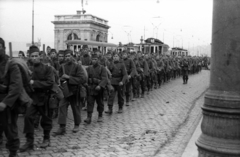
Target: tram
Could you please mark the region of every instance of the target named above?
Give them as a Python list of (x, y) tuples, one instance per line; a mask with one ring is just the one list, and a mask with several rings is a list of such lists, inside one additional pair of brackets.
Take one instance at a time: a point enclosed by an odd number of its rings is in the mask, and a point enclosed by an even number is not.
[(117, 49), (118, 45), (114, 45), (116, 44), (102, 42), (92, 41), (75, 40), (67, 40), (66, 43), (68, 46), (68, 48), (73, 49), (71, 50), (76, 51), (78, 52), (80, 48), (81, 49), (83, 45), (88, 45), (88, 48), (93, 51), (95, 50), (99, 50), (104, 53), (103, 54), (107, 53), (109, 49), (113, 50)]

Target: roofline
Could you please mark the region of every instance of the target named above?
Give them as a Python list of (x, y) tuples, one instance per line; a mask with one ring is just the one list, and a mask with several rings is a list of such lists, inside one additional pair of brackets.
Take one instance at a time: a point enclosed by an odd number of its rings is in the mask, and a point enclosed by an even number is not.
[(99, 18), (100, 17), (90, 14), (66, 14), (64, 15), (54, 15), (55, 17), (60, 16), (77, 16), (81, 15), (79, 16), (84, 15), (90, 15), (96, 17), (102, 20), (105, 20), (107, 22), (109, 21), (102, 18)]

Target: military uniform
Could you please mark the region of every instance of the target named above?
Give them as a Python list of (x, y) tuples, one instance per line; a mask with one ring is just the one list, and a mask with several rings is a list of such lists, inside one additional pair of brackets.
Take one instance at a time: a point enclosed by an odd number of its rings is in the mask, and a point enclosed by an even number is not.
[(158, 58), (156, 59), (157, 65), (157, 80), (159, 87), (162, 85), (163, 78), (164, 72), (164, 61), (163, 63), (162, 59)]
[(182, 69), (182, 70), (183, 84), (187, 84), (188, 78), (188, 72), (189, 66), (187, 61), (185, 60), (184, 60), (181, 65)]
[(139, 98), (140, 94), (140, 89), (141, 85), (140, 83), (141, 79), (141, 75), (139, 74), (143, 74), (142, 73), (139, 62), (138, 61), (137, 57), (136, 56), (133, 60), (134, 64), (136, 68), (136, 74), (133, 80), (133, 92), (134, 98)]
[(126, 58), (124, 59), (123, 60), (123, 61), (125, 65), (128, 76), (130, 76), (130, 78), (128, 78), (128, 80), (125, 85), (126, 90), (125, 93), (126, 99), (126, 103), (127, 107), (129, 105), (129, 101), (131, 93), (132, 83), (133, 85), (133, 79), (136, 74), (136, 68), (134, 62), (133, 63), (132, 59)]
[[(63, 98), (60, 102), (59, 107), (59, 112), (58, 123), (60, 126), (59, 130), (56, 133), (56, 135), (63, 134), (65, 133), (67, 117), (67, 113), (68, 107), (70, 104), (72, 109), (73, 114), (75, 127), (74, 126), (73, 132), (78, 132), (79, 130), (79, 125), (81, 122), (81, 109), (82, 105), (80, 102), (80, 95), (79, 86), (85, 84), (87, 79), (85, 74), (84, 73), (83, 67), (77, 64), (73, 61), (69, 61), (64, 64), (60, 67), (59, 74), (60, 78), (61, 78), (61, 82), (67, 81), (68, 87), (72, 94), (71, 96)], [(64, 74), (69, 76), (69, 79), (62, 79), (62, 77)], [(65, 55), (69, 53), (67, 50)]]
[[(7, 142), (6, 146), (9, 151), (10, 151), (10, 155), (8, 156), (12, 157), (16, 156), (20, 143), (18, 135), (18, 129), (17, 124), (18, 114), (16, 111), (17, 100), (23, 87), (22, 82), (21, 74), (19, 69), (17, 65), (11, 65), (8, 70), (6, 76), (2, 76), (4, 75), (5, 67), (8, 59), (7, 55), (2, 58), (0, 56), (0, 102), (6, 104), (7, 107), (2, 111), (0, 111), (0, 130), (3, 130), (7, 138)], [(3, 88), (1, 88), (5, 86), (7, 90)], [(0, 51), (4, 51), (5, 50), (0, 50)]]
[[(107, 73), (105, 67), (104, 67), (98, 63), (94, 64), (96, 65), (92, 65), (87, 68), (88, 78), (88, 95), (87, 100), (88, 104), (87, 107), (88, 117), (84, 122), (88, 123), (89, 124), (91, 123), (91, 119), (94, 108), (94, 104), (96, 100), (97, 105), (98, 117), (98, 121), (101, 121), (102, 117), (102, 114), (104, 110), (103, 97), (103, 91), (107, 83)], [(98, 90), (97, 88), (96, 90), (97, 86), (101, 87)]]
[(141, 88), (142, 94), (141, 92), (142, 96), (141, 95), (142, 99), (144, 96), (146, 83), (147, 79), (149, 76), (149, 69), (147, 61), (142, 57), (137, 59), (139, 60), (138, 61), (139, 65), (137, 69), (137, 71), (140, 75), (141, 79), (140, 84), (141, 84)]
[[(110, 77), (108, 73), (108, 70), (106, 69), (109, 64), (109, 62), (105, 56), (102, 56), (102, 54), (100, 54), (99, 59), (99, 64), (103, 66), (106, 70), (107, 74), (107, 85), (109, 83), (110, 86), (109, 76)], [(108, 88), (106, 88), (107, 86), (103, 89), (103, 100), (107, 100), (108, 96)]]
[(127, 74), (126, 69), (123, 63), (119, 61), (114, 61), (112, 62), (111, 62), (108, 68), (109, 69), (111, 73), (111, 77), (110, 82), (114, 89), (110, 94), (108, 102), (108, 106), (109, 110), (105, 112), (109, 114), (113, 113), (112, 112), (112, 109), (116, 93), (117, 91), (118, 97), (119, 112), (122, 112), (123, 107), (124, 103), (123, 92), (123, 85), (119, 85), (120, 82), (125, 83), (127, 79)]
[(32, 78), (30, 78), (34, 81), (32, 85), (34, 92), (30, 93), (30, 95), (33, 100), (33, 105), (30, 106), (27, 110), (25, 115), (24, 124), (24, 133), (26, 133), (27, 143), (20, 148), (22, 152), (33, 148), (34, 134), (34, 126), (35, 114), (39, 112), (42, 117), (40, 122), (43, 129), (44, 134), (44, 138), (43, 143), (40, 147), (45, 147), (49, 146), (50, 140), (50, 132), (52, 128), (52, 120), (50, 116), (49, 115), (49, 106), (48, 101), (49, 97), (49, 93), (54, 83), (54, 77), (53, 72), (51, 67), (40, 62), (40, 63), (33, 64), (32, 71)]
[(154, 85), (155, 90), (157, 87), (157, 63), (153, 55), (152, 60), (153, 64), (153, 68), (152, 81), (152, 87)]
[(86, 53), (82, 55), (80, 61), (81, 59), (82, 65), (87, 66), (91, 65), (91, 56), (88, 54)]
[(151, 58), (147, 58), (146, 61), (148, 64), (149, 75), (146, 76), (146, 85), (148, 93), (149, 93), (150, 89), (152, 89), (153, 83), (154, 68), (153, 62), (152, 62)]

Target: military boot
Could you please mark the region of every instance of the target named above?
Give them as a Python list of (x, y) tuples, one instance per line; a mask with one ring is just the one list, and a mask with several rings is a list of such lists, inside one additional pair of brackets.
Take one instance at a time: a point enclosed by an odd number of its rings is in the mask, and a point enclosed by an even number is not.
[(58, 132), (54, 132), (55, 137), (57, 135), (64, 135), (66, 132), (66, 127), (64, 126), (60, 126), (58, 130), (56, 131)]
[(17, 157), (18, 155), (17, 156), (17, 151), (10, 151), (9, 157)]
[(79, 125), (75, 125), (72, 131), (73, 133), (77, 133), (79, 130)]
[(3, 137), (0, 137), (0, 145), (3, 144)]
[(121, 107), (119, 107), (118, 113), (123, 113), (123, 108)]
[(40, 148), (45, 148), (49, 146), (50, 146), (50, 139), (44, 139), (42, 143), (40, 144), (39, 145)]
[(112, 114), (112, 106), (108, 106), (108, 110), (104, 112), (107, 114), (110, 115)]
[(88, 112), (87, 117), (88, 118), (84, 120), (85, 123), (90, 124), (91, 123), (92, 113)]
[(40, 144), (39, 145), (40, 148), (45, 148), (49, 146), (50, 146), (50, 130), (44, 130), (44, 139), (42, 143)]
[(27, 133), (26, 136), (27, 140), (25, 144), (21, 147), (20, 147), (19, 151), (22, 152), (24, 152), (28, 150), (33, 150), (34, 148), (34, 137), (33, 133)]
[(103, 118), (102, 113), (99, 113), (97, 122), (103, 122)]

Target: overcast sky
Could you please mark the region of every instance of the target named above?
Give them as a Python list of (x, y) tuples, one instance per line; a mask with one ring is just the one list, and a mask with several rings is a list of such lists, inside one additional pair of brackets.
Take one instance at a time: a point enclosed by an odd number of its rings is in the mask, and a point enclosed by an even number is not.
[[(84, 8), (87, 14), (91, 14), (100, 17), (109, 21), (110, 31), (108, 38), (108, 42), (117, 44), (121, 42), (124, 44), (130, 42), (139, 43), (142, 35), (144, 38), (144, 27), (145, 29), (145, 39), (151, 37), (157, 38), (170, 46), (182, 46), (187, 49), (192, 49), (204, 45), (209, 46), (211, 42), (212, 18), (212, 0), (87, 0), (87, 6), (86, 4), (86, 0), (84, 0)], [(31, 43), (32, 37), (32, 0), (0, 0), (0, 36), (7, 42), (12, 42), (14, 51), (27, 50), (26, 43)], [(54, 15), (75, 14), (77, 10), (81, 10), (81, 0), (35, 0), (35, 39), (34, 37), (35, 42), (41, 39), (41, 43), (54, 47), (54, 25), (50, 22), (54, 20)]]

